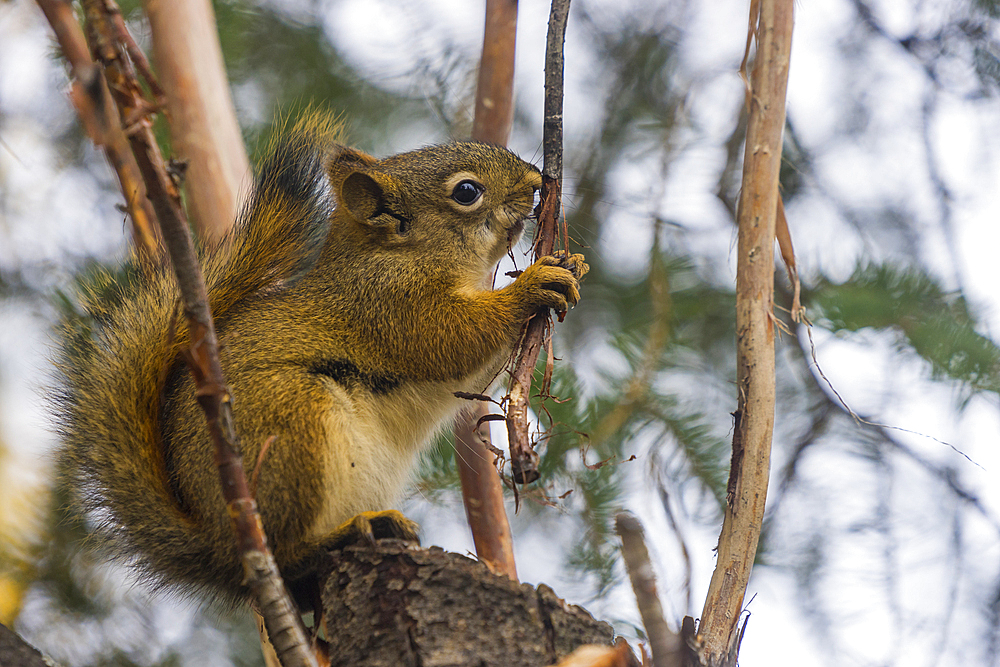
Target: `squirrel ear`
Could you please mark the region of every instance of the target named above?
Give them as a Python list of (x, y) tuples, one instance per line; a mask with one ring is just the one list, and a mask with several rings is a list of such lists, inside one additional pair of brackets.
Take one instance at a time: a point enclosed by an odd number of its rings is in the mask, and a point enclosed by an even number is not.
[(377, 171), (354, 171), (345, 178), (341, 186), (341, 195), (340, 202), (355, 219), (371, 226), (392, 229), (401, 234), (406, 233), (410, 226), (410, 214), (400, 193), (399, 183), (390, 175)]

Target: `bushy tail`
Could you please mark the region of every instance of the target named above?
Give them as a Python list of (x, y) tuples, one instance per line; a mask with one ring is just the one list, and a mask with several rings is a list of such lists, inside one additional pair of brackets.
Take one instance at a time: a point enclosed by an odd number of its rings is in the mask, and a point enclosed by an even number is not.
[[(179, 363), (187, 337), (179, 310), (174, 277), (165, 271), (150, 278), (129, 269), (119, 275), (103, 272), (81, 289), (87, 314), (68, 317), (64, 323), (53, 407), (62, 443), (58, 463), (60, 477), (78, 509), (96, 521), (98, 531), (110, 539), (110, 553), (134, 561), (156, 581), (166, 583), (178, 573), (177, 562), (195, 568), (205, 546), (172, 493), (160, 445), (160, 420), (165, 382)], [(254, 193), (229, 239), (204, 262), (212, 309), (217, 324), (245, 299), (259, 292), (295, 282), (313, 266), (322, 249), (334, 203), (326, 171), (331, 155), (338, 150), (336, 122), (313, 113), (272, 145), (261, 165)]]
[(313, 267), (320, 255), (327, 236), (335, 198), (327, 173), (330, 164), (342, 147), (339, 143), (340, 127), (334, 118), (323, 114), (309, 113), (269, 147), (262, 162), (254, 193), (246, 205), (230, 237), (206, 268), (213, 311), (220, 318), (237, 302), (249, 295), (294, 283)]

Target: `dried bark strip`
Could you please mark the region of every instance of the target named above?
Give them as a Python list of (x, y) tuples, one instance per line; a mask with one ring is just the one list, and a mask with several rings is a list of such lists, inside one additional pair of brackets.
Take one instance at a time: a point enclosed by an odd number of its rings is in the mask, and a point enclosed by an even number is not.
[(793, 244), (789, 230), (782, 198), (779, 191), (777, 202), (776, 223), (776, 236), (783, 261), (786, 267), (787, 274), (792, 290), (792, 301), (790, 309), (790, 318), (793, 323), (804, 322), (809, 323), (801, 303), (801, 284), (799, 279)]
[(742, 457), (735, 457), (729, 485), (733, 496), (728, 499), (718, 549), (718, 558), (695, 640), (702, 665), (735, 665), (741, 633), (736, 629), (756, 552), (766, 499), (775, 398), (773, 288), (775, 223), (777, 211), (778, 184), (792, 28), (793, 0), (759, 0), (759, 15), (751, 15), (751, 30), (756, 24), (757, 50), (748, 101), (749, 116), (740, 205), (737, 278), (737, 354), (738, 420), (733, 442), (741, 444)]
[[(513, 552), (511, 531), (505, 509), (501, 480), (496, 467), (488, 425), (483, 423), (489, 415), (488, 405), (478, 400), (457, 417), (454, 428), (456, 464), (460, 476), (464, 506), (478, 556), (495, 572), (504, 574), (516, 581), (517, 575)], [(472, 135), (473, 140), (507, 145), (513, 118), (513, 84), (517, 14), (517, 0), (487, 0), (483, 49), (478, 81)]]
[[(538, 224), (534, 246), (536, 260), (542, 256), (552, 254), (560, 212), (563, 136), (562, 129), (564, 57), (563, 52), (566, 24), (570, 4), (570, 0), (552, 0), (546, 50), (543, 143), (543, 181), (540, 198)], [(531, 378), (550, 322), (548, 312), (529, 319), (511, 379), (506, 413), (512, 473), (515, 483), (526, 484), (538, 479), (538, 455), (531, 446), (527, 423), (527, 408), (530, 395)], [(564, 247), (568, 247), (564, 228)]]
[[(84, 0), (84, 8), (91, 50), (102, 64), (112, 83), (110, 89), (121, 116), (129, 126), (128, 136), (173, 265), (189, 330), (191, 346), (188, 356), (189, 367), (196, 384), (196, 397), (206, 415), (209, 431), (216, 448), (215, 455), (228, 512), (232, 520), (249, 586), (268, 625), (269, 632), (284, 666), (316, 665), (294, 607), (286, 593), (275, 563), (268, 549), (255, 502), (250, 495), (234, 431), (230, 395), (222, 374), (217, 342), (204, 283), (178, 193), (153, 137), (148, 113), (154, 106), (146, 101), (119, 37), (115, 14), (121, 14), (112, 0)], [(71, 57), (79, 59), (79, 44), (72, 47)], [(117, 126), (121, 121), (114, 119), (109, 126)], [(99, 108), (103, 101), (99, 99), (94, 104)]]

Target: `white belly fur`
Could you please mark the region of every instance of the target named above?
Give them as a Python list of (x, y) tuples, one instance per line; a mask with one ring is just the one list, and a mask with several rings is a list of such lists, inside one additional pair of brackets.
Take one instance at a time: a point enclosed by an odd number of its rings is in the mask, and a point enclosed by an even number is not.
[(454, 391), (482, 392), (493, 376), (493, 371), (471, 380), (448, 382), (406, 382), (398, 388), (361, 407), (341, 386), (330, 383), (335, 405), (327, 417), (328, 448), (327, 475), (330, 484), (326, 490), (323, 507), (313, 527), (312, 537), (320, 539), (360, 512), (390, 509), (399, 499), (411, 478), (417, 459), (442, 427), (450, 426), (459, 410), (469, 405), (468, 401), (454, 397)]

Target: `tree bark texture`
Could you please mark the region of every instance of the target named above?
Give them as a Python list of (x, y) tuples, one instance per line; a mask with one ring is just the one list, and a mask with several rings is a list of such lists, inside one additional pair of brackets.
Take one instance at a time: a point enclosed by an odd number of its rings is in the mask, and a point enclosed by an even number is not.
[(613, 638), (612, 626), (594, 619), (583, 609), (565, 603), (547, 586), (532, 587), (491, 572), (483, 563), (438, 548), (420, 549), (394, 540), (382, 540), (373, 548), (367, 545), (353, 545), (329, 555), (323, 598), (326, 636), (330, 644), (331, 666), (380, 667), (542, 667), (553, 664), (583, 644), (611, 645)]
[(5, 626), (0, 623), (0, 666), (35, 667), (49, 667), (52, 663), (46, 660), (39, 651), (25, 642), (21, 637)]

